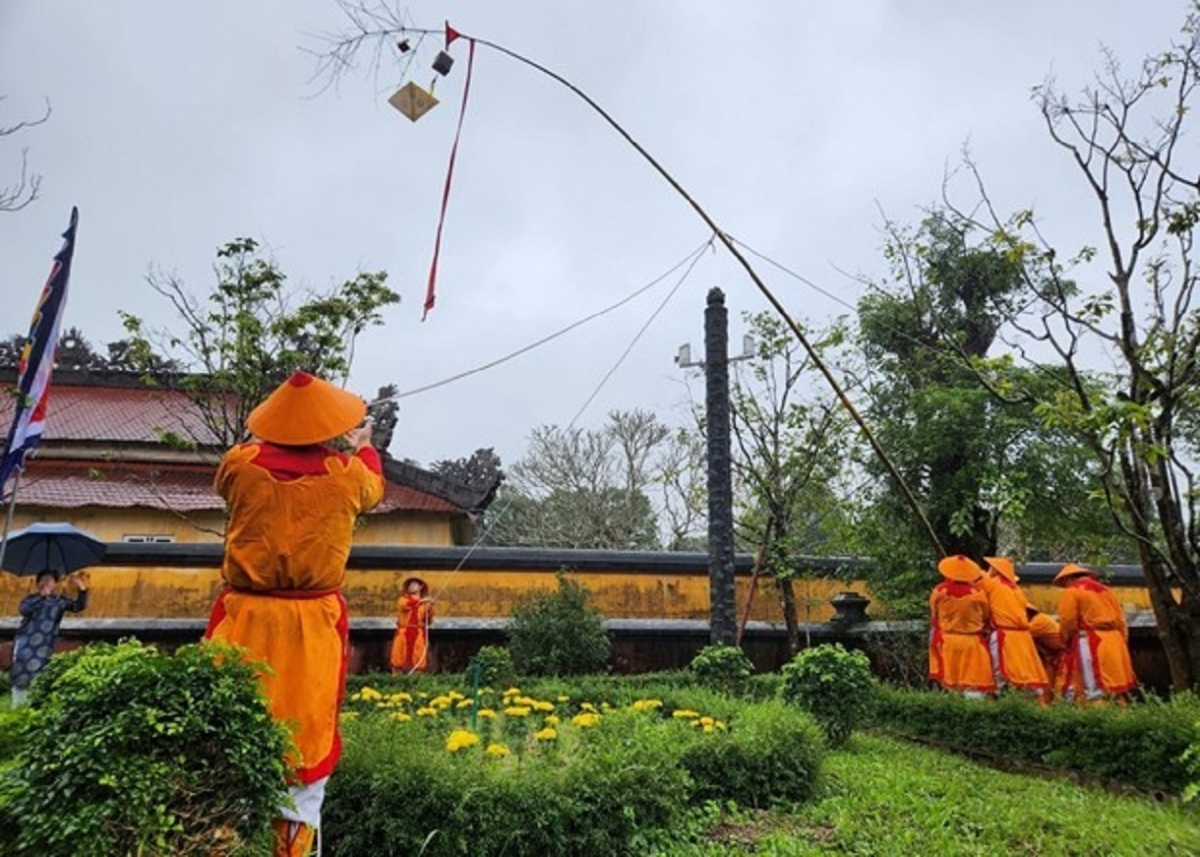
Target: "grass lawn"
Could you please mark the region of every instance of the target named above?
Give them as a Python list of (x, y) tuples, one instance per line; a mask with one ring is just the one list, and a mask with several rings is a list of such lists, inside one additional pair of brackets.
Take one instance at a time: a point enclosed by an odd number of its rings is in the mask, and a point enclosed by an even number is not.
[(1160, 805), (1144, 798), (1113, 795), (1100, 789), (1070, 783), (994, 771), (961, 758), (882, 737), (859, 734), (845, 750), (831, 753), (826, 760), (826, 777), (819, 800), (792, 813), (743, 814), (728, 818), (708, 830), (703, 843), (673, 848), (664, 853), (673, 857), (708, 857), (749, 854), (785, 856), (821, 854), (884, 855), (1020, 855), (1136, 856), (1200, 855), (1200, 808)]

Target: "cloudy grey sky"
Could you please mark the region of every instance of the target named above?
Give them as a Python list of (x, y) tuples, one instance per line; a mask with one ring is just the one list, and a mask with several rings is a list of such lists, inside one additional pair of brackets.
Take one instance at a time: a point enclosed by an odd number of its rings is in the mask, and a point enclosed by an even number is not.
[[(363, 270), (386, 269), (404, 301), (359, 340), (351, 387), (368, 398), (385, 382), (409, 391), (502, 357), (625, 297), (672, 267), (710, 236), (698, 218), (631, 148), (568, 90), (492, 50), (479, 48), (443, 244), (437, 306), (422, 324), (421, 304), (466, 64), (466, 44), (452, 47), (457, 65), (435, 91), (444, 102), (414, 125), (385, 102), (402, 81), (389, 55), (376, 76), (370, 60), (328, 92), (311, 83), (319, 35), (345, 26), (334, 0), (212, 0), (208, 2), (0, 0), (0, 127), (37, 114), (47, 98), (54, 108), (49, 123), (0, 142), (0, 185), (16, 177), (22, 145), (44, 181), (41, 198), (21, 213), (0, 215), (0, 334), (23, 332), (72, 205), (80, 206), (81, 220), (67, 319), (99, 344), (121, 337), (118, 307), (170, 325), (171, 313), (144, 282), (151, 265), (179, 274), (194, 293), (208, 292), (215, 248), (235, 236), (253, 236), (269, 246), (295, 285), (324, 289)], [(406, 7), (417, 26), (456, 28), (517, 50), (567, 77), (610, 111), (708, 209), (723, 229), (853, 304), (862, 287), (839, 271), (881, 273), (880, 210), (906, 221), (937, 196), (945, 168), (968, 140), (1002, 210), (1034, 206), (1048, 234), (1068, 247), (1097, 242), (1087, 198), (1066, 157), (1049, 142), (1028, 91), (1051, 73), (1071, 92), (1088, 81), (1105, 44), (1131, 66), (1176, 34), (1187, 5), (1179, 0), (1011, 0), (1005, 3), (940, 0), (723, 0), (613, 0), (585, 3), (414, 0)], [(687, 388), (671, 357), (684, 341), (700, 352), (705, 294), (715, 284), (725, 289), (737, 342), (740, 314), (767, 306), (748, 279), (719, 251), (706, 255), (617, 366), (677, 280), (672, 277), (617, 310), (502, 366), (403, 400), (393, 454), (427, 463), (493, 445), (507, 464), (522, 456), (532, 426), (569, 423), (598, 388), (578, 424), (598, 427), (609, 409), (648, 408), (681, 422)], [(764, 266), (761, 272), (795, 315), (817, 323), (846, 312), (837, 302)], [(417, 82), (430, 83), (432, 52), (415, 68)]]

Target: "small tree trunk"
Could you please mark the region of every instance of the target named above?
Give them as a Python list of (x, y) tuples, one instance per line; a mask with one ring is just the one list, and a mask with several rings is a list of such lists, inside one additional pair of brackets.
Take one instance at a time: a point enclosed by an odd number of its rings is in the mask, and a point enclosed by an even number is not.
[(786, 631), (786, 640), (789, 657), (795, 656), (799, 650), (799, 640), (797, 610), (793, 581), (790, 575), (782, 578), (776, 578), (780, 591)]

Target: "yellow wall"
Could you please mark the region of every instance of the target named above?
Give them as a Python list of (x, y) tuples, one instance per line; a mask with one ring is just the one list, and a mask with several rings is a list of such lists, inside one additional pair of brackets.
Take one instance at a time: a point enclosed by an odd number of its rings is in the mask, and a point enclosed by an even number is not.
[[(87, 615), (92, 618), (205, 618), (221, 585), (218, 569), (126, 568), (105, 566), (90, 570), (91, 592)], [(572, 575), (592, 592), (591, 602), (608, 618), (706, 619), (708, 615), (708, 579), (706, 573), (666, 574), (627, 573), (617, 570)], [(530, 589), (556, 587), (555, 571), (459, 571), (415, 572), (429, 584), (440, 617), (500, 618), (509, 616), (516, 601)], [(219, 511), (190, 515), (190, 523), (168, 513), (153, 510), (84, 508), (76, 510), (19, 510), (14, 517), (14, 530), (39, 520), (68, 520), (107, 541), (119, 541), (127, 534), (172, 534), (178, 542), (219, 542), (224, 519)], [(367, 516), (355, 534), (356, 544), (452, 546), (450, 522), (445, 515), (409, 514)], [(353, 617), (392, 617), (403, 579), (414, 572), (348, 571), (344, 591)], [(800, 622), (822, 622), (831, 619), (830, 597), (847, 586), (841, 582), (797, 579), (794, 586)], [(782, 623), (782, 611), (774, 581), (760, 579), (749, 618)], [(14, 616), (21, 597), (33, 590), (33, 580), (0, 573), (0, 615)], [(1056, 613), (1060, 589), (1047, 585), (1024, 587), (1031, 601), (1042, 611)], [(1122, 588), (1114, 590), (1126, 609), (1150, 609), (1147, 591)], [(737, 584), (738, 616), (742, 616), (749, 590), (749, 577), (739, 577)], [(849, 587), (865, 593), (859, 585)]]

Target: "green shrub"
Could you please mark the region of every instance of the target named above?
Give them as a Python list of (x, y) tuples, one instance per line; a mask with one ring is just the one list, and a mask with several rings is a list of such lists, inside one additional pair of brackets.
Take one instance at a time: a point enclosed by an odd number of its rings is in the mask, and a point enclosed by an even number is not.
[[(659, 847), (685, 827), (697, 807), (739, 801), (750, 807), (804, 799), (813, 794), (821, 755), (821, 733), (808, 715), (777, 701), (756, 705), (707, 689), (680, 685), (681, 672), (647, 682), (641, 678), (583, 677), (576, 682), (555, 678), (519, 682), (520, 688), (481, 691), (481, 698), (495, 716), (483, 717), (451, 683), (413, 693), (386, 685), (361, 687), (350, 699), (344, 721), (345, 754), (332, 781), (322, 817), (327, 853), (338, 855), (379, 854), (469, 855), (628, 854), (664, 853)], [(553, 724), (555, 738), (539, 741), (540, 730)], [(467, 735), (471, 742), (447, 739)]]
[(1192, 694), (1178, 694), (1168, 703), (1150, 697), (1125, 709), (1058, 705), (1043, 707), (1016, 694), (993, 701), (966, 700), (954, 694), (886, 689), (880, 691), (874, 717), (876, 725), (896, 734), (928, 741), (946, 749), (1067, 770), (1118, 782), (1144, 790), (1183, 793), (1192, 778), (1184, 755), (1190, 745), (1200, 742), (1200, 701)]
[(839, 644), (823, 644), (803, 651), (783, 668), (782, 696), (785, 701), (799, 706), (812, 714), (833, 746), (841, 746), (847, 741), (853, 730), (863, 724), (869, 715), (877, 686), (867, 656), (859, 651), (848, 651)]
[(551, 592), (534, 591), (521, 599), (515, 605), (508, 631), (509, 649), (515, 668), (522, 674), (537, 676), (551, 675), (560, 676), (602, 671), (607, 667), (610, 654), (610, 644), (600, 612), (588, 605), (588, 591), (583, 587), (560, 572), (557, 591)]
[(764, 808), (779, 802), (797, 802), (807, 800), (815, 793), (822, 754), (822, 735), (809, 716), (776, 701), (748, 706), (740, 710), (727, 731), (686, 742), (682, 763), (694, 779), (693, 802), (733, 801), (744, 807)]
[(589, 731), (588, 740), (573, 747), (568, 761), (524, 759), (519, 766), (474, 755), (450, 754), (408, 723), (400, 729), (385, 717), (356, 717), (345, 724), (345, 753), (337, 774), (331, 779), (323, 816), (323, 831), (329, 855), (398, 854), (450, 855), (643, 854), (643, 845), (684, 816), (689, 784), (687, 772), (677, 764), (678, 751), (646, 717), (614, 712)]
[(689, 665), (689, 669), (703, 685), (731, 692), (739, 692), (754, 673), (753, 665), (740, 647), (732, 645), (719, 645), (707, 645), (695, 656)]
[(1200, 720), (1195, 725), (1196, 738), (1182, 756), (1182, 761), (1191, 779), (1189, 783), (1185, 788), (1183, 794), (1185, 801), (1195, 800), (1200, 794)]
[(8, 777), (6, 813), (20, 830), (10, 853), (38, 855), (78, 855), (257, 854), (269, 840), (271, 819), (286, 800), (284, 758), (287, 732), (272, 721), (258, 685), (256, 669), (243, 663), (234, 649), (212, 645), (181, 647), (173, 657), (128, 640), (117, 645), (93, 645), (53, 659), (30, 689), (30, 716), (21, 732), (21, 747)]
[(478, 681), (479, 686), (489, 686), (495, 688), (505, 688), (515, 681), (515, 670), (511, 654), (506, 648), (499, 646), (482, 646), (471, 659), (467, 673), (467, 678), (472, 681)]

